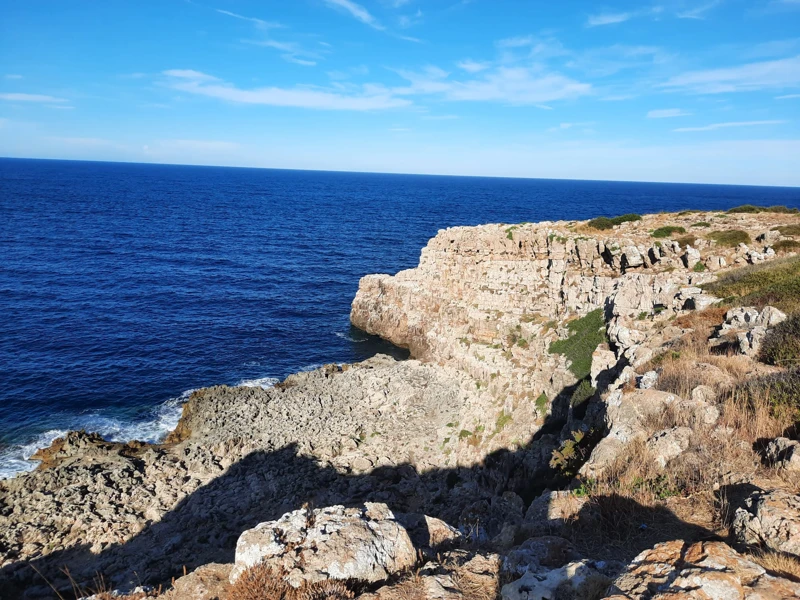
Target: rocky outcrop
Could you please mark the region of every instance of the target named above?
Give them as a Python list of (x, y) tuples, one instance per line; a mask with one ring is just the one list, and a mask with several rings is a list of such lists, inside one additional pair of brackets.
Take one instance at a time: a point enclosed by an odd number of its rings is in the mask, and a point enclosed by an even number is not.
[(743, 354), (754, 357), (758, 355), (760, 348), (769, 328), (773, 327), (786, 320), (787, 315), (772, 306), (766, 306), (761, 311), (753, 307), (738, 307), (730, 310), (726, 313), (724, 322), (712, 338), (712, 345), (718, 347), (732, 347)]
[(724, 600), (746, 598), (782, 599), (800, 597), (800, 584), (768, 575), (764, 568), (742, 556), (722, 542), (702, 542), (691, 544), (679, 540), (660, 544), (636, 557), (625, 572), (614, 583), (609, 599), (622, 600), (664, 600), (678, 598), (705, 600), (712, 598)]
[(798, 495), (779, 490), (756, 490), (746, 499), (743, 506), (736, 509), (733, 522), (733, 529), (739, 541), (746, 544), (758, 546), (765, 546), (775, 551), (793, 554), (800, 557), (800, 499)]
[(234, 568), (230, 576), (233, 584), (245, 570), (260, 565), (282, 575), (289, 584), (297, 588), (306, 583), (315, 583), (329, 579), (348, 580), (369, 583), (384, 581), (390, 576), (411, 568), (417, 561), (416, 551), (408, 534), (385, 504), (368, 503), (360, 507), (347, 509), (343, 505), (314, 510), (303, 509), (283, 515), (279, 520), (263, 523), (243, 533), (237, 542)]

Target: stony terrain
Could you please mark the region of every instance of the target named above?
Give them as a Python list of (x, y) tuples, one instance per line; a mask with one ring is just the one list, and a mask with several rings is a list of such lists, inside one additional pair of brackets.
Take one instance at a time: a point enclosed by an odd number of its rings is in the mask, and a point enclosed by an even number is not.
[(215, 387), (193, 393), (177, 429), (163, 445), (108, 443), (90, 433), (76, 431), (39, 453), (40, 469), (0, 484), (0, 598), (77, 597), (72, 581), (88, 591), (140, 589), (131, 598), (161, 595), (166, 598), (362, 598), (366, 600), (589, 598), (784, 598), (800, 596), (800, 448), (796, 428), (800, 376), (792, 362), (794, 315), (800, 308), (797, 213), (749, 212), (659, 214), (616, 223), (568, 222), (454, 228), (440, 232), (423, 251), (419, 267), (393, 275), (369, 275), (362, 280), (350, 314), (354, 324), (411, 350), (413, 360), (398, 362), (382, 355), (356, 365), (332, 366), (292, 376), (271, 389)]

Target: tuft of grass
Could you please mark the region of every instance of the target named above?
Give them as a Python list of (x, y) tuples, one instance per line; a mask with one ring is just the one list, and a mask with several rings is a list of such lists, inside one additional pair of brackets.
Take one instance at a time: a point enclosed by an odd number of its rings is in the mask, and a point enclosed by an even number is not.
[(794, 240), (780, 240), (771, 247), (777, 252), (795, 252), (800, 251), (800, 241)]
[(566, 339), (552, 342), (549, 347), (549, 353), (554, 354), (560, 354), (566, 357), (570, 362), (570, 371), (580, 380), (587, 378), (590, 374), (592, 355), (598, 346), (607, 340), (604, 317), (602, 309), (596, 309), (585, 316), (570, 322), (567, 326), (571, 335)]
[(700, 221), (695, 223), (691, 225), (691, 227), (695, 227), (702, 228), (710, 227), (712, 225), (708, 222), (704, 221)]
[(747, 244), (751, 242), (749, 234), (742, 230), (727, 230), (723, 231), (710, 232), (707, 237), (712, 240), (716, 241), (718, 245), (726, 247), (735, 247), (742, 243)]
[(549, 400), (546, 394), (544, 392), (538, 396), (535, 401), (535, 406), (537, 411), (539, 415), (545, 415), (546, 413)]
[(306, 584), (298, 588), (294, 588), (285, 581), (282, 576), (269, 567), (262, 564), (247, 569), (232, 586), (227, 596), (228, 600), (351, 600), (355, 594), (348, 588), (344, 582), (336, 580), (327, 580), (315, 583)]
[(641, 221), (641, 216), (633, 213), (627, 214), (611, 218), (605, 217), (600, 217), (593, 219), (588, 222), (588, 226), (594, 229), (603, 230), (610, 230), (615, 226), (625, 222)]
[(656, 238), (661, 238), (661, 239), (670, 237), (676, 233), (685, 234), (686, 232), (685, 228), (678, 226), (665, 226), (657, 229), (652, 232), (652, 236)]
[(706, 271), (706, 267), (704, 263), (700, 262), (697, 262), (694, 266), (692, 270), (695, 272), (699, 273), (704, 272)]
[(800, 236), (800, 224), (793, 224), (791, 225), (778, 226), (771, 229), (774, 231), (779, 231), (782, 235), (789, 236)]
[(729, 209), (727, 213), (753, 214), (764, 213), (764, 212), (771, 213), (793, 214), (800, 213), (800, 209), (794, 208), (789, 208), (785, 206), (779, 205), (767, 207), (748, 204), (747, 204)]
[(694, 246), (698, 240), (697, 236), (693, 235), (694, 234), (690, 234), (679, 238), (676, 240), (680, 245), (681, 247), (690, 246)]
[(760, 360), (768, 364), (783, 367), (795, 367), (800, 366), (800, 313), (796, 313), (769, 331), (763, 340), (759, 356)]
[(702, 286), (705, 291), (725, 299), (727, 303), (739, 306), (755, 306), (762, 308), (767, 305), (772, 305), (787, 313), (800, 312), (800, 257), (794, 256), (734, 270), (723, 275), (716, 281)]
[(511, 415), (506, 413), (505, 411), (501, 411), (498, 415), (496, 421), (496, 425), (495, 432), (499, 432), (503, 430), (509, 423), (513, 422), (513, 419)]
[(800, 583), (800, 557), (789, 554), (767, 550), (760, 550), (750, 556), (754, 561), (760, 565), (772, 575), (790, 579)]

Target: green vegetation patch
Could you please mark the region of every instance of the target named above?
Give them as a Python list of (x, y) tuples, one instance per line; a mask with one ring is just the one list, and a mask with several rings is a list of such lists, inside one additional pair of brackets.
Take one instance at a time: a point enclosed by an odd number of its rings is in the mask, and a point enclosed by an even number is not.
[(712, 225), (708, 222), (704, 221), (700, 221), (695, 223), (691, 225), (691, 227), (706, 228), (711, 226)]
[(506, 229), (506, 235), (507, 239), (512, 240), (513, 240), (513, 233), (517, 228), (517, 226), (512, 226)]
[(651, 235), (655, 238), (667, 238), (677, 233), (681, 234), (685, 234), (686, 232), (685, 228), (678, 226), (664, 226), (653, 231)]
[(676, 240), (682, 247), (689, 246), (694, 246), (698, 240), (697, 236), (691, 234), (680, 237)]
[(774, 260), (770, 262), (740, 268), (723, 275), (716, 281), (702, 286), (704, 290), (719, 297), (725, 298), (728, 304), (743, 306), (755, 306), (762, 308), (767, 305), (772, 305), (787, 313), (800, 312), (800, 257), (796, 256)]
[(582, 379), (573, 393), (570, 399), (570, 404), (574, 409), (582, 406), (593, 397), (597, 390), (593, 387), (588, 379)]
[[(760, 352), (760, 360), (768, 364), (784, 367), (800, 367), (800, 313), (796, 313), (769, 331), (763, 340)], [(796, 400), (800, 405), (800, 396)]]
[(785, 206), (779, 205), (767, 207), (747, 204), (729, 209), (727, 213), (755, 214), (767, 212), (768, 213), (774, 213), (793, 214), (800, 213), (800, 210), (796, 208), (789, 208)]
[(773, 413), (789, 416), (797, 421), (800, 420), (800, 367), (747, 380), (735, 390), (737, 398), (752, 406), (764, 400), (768, 401)]
[(535, 406), (537, 411), (539, 415), (545, 415), (547, 411), (547, 407), (549, 402), (549, 400), (547, 396), (544, 392), (538, 396), (535, 401)]
[(555, 341), (549, 345), (549, 353), (563, 355), (571, 362), (570, 367), (571, 372), (580, 380), (589, 377), (593, 353), (600, 344), (607, 341), (604, 318), (602, 309), (596, 309), (585, 316), (570, 322), (567, 326), (571, 335), (567, 339)]
[(706, 267), (704, 263), (700, 262), (697, 262), (692, 269), (694, 272), (701, 273), (706, 271)]
[(512, 415), (506, 413), (505, 411), (501, 411), (501, 413), (497, 416), (496, 423), (496, 432), (502, 431), (504, 427), (513, 421)]
[(777, 252), (796, 252), (800, 251), (800, 241), (794, 240), (781, 240), (773, 245), (773, 249)]
[(748, 233), (742, 230), (725, 230), (725, 231), (710, 232), (707, 237), (717, 242), (718, 245), (728, 247), (735, 247), (742, 243), (747, 244), (751, 242), (751, 239)]
[(774, 231), (779, 231), (782, 235), (789, 236), (800, 236), (800, 224), (791, 224), (793, 225), (778, 226), (773, 228)]
[(594, 229), (603, 230), (610, 230), (615, 226), (625, 222), (640, 221), (642, 217), (638, 214), (631, 213), (611, 218), (605, 217), (600, 217), (593, 219), (588, 222), (588, 226)]

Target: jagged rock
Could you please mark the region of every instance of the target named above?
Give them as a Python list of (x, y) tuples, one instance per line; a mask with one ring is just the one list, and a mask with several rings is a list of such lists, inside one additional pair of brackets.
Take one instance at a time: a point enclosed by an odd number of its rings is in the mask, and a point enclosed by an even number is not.
[(747, 559), (722, 542), (701, 542), (690, 544), (681, 540), (677, 540), (660, 544), (639, 554), (630, 564), (625, 573), (617, 578), (608, 597), (632, 600), (670, 600), (684, 598), (692, 600), (765, 599), (786, 599), (800, 596), (800, 584), (788, 580), (771, 576), (759, 565)]
[(754, 545), (763, 545), (777, 551), (800, 556), (800, 499), (797, 495), (778, 490), (769, 491), (757, 490), (744, 500), (744, 506), (736, 509), (733, 522), (733, 529), (738, 540), (742, 543)]
[(717, 395), (715, 391), (711, 386), (705, 385), (699, 385), (692, 389), (691, 395), (691, 399), (696, 402), (710, 403), (716, 400)]
[(772, 465), (778, 466), (790, 471), (800, 471), (800, 442), (783, 437), (779, 437), (769, 442), (766, 449), (765, 456), (766, 461)]
[(459, 542), (463, 536), (459, 530), (438, 519), (422, 514), (403, 514), (397, 513), (394, 518), (406, 529), (414, 546), (418, 549), (427, 551), (429, 550), (434, 554)]
[(367, 503), (357, 509), (337, 506), (314, 510), (302, 509), (288, 513), (276, 521), (265, 522), (243, 533), (237, 542), (235, 564), (230, 576), (232, 584), (247, 568), (263, 564), (279, 573), (285, 573), (285, 580), (296, 588), (304, 582), (312, 583), (328, 579), (353, 580), (372, 583), (381, 581), (414, 565), (416, 561), (416, 551), (408, 534), (385, 504)]
[(638, 378), (637, 384), (639, 388), (645, 390), (654, 388), (658, 380), (659, 374), (655, 371), (649, 371), (645, 373), (645, 374)]
[(760, 311), (756, 308), (750, 307), (739, 307), (731, 309), (726, 313), (725, 320), (718, 331), (711, 337), (711, 343), (716, 346), (731, 345), (735, 339), (735, 345), (741, 353), (750, 356), (756, 356), (760, 349), (761, 344), (769, 328), (783, 322), (787, 317), (783, 312), (771, 306), (767, 306)]
[(598, 378), (611, 369), (617, 364), (617, 358), (615, 353), (609, 349), (606, 344), (602, 344), (593, 352), (592, 357), (590, 375), (592, 387), (597, 387), (598, 383)]
[(539, 536), (527, 540), (506, 554), (503, 564), (503, 571), (512, 574), (519, 576), (531, 571), (537, 571), (542, 567), (560, 567), (570, 561), (578, 558), (569, 540), (556, 536)]
[(671, 429), (662, 431), (655, 434), (648, 440), (647, 445), (656, 463), (663, 469), (668, 462), (683, 453), (689, 446), (691, 438), (694, 432), (690, 427), (676, 427)]
[(581, 497), (565, 490), (559, 491), (546, 491), (532, 502), (525, 514), (523, 529), (531, 536), (539, 536), (560, 531), (567, 524), (580, 517), (582, 522), (590, 522), (599, 518), (594, 506), (589, 503), (588, 497)]
[(687, 246), (686, 251), (682, 258), (685, 266), (689, 269), (693, 269), (698, 262), (700, 262), (701, 256), (700, 251), (695, 248), (691, 246)]
[(504, 586), (501, 591), (502, 600), (553, 600), (560, 598), (590, 599), (595, 597), (606, 589), (612, 580), (600, 570), (600, 566), (591, 561), (576, 561), (554, 570), (541, 570), (537, 572), (529, 571), (520, 579)]

